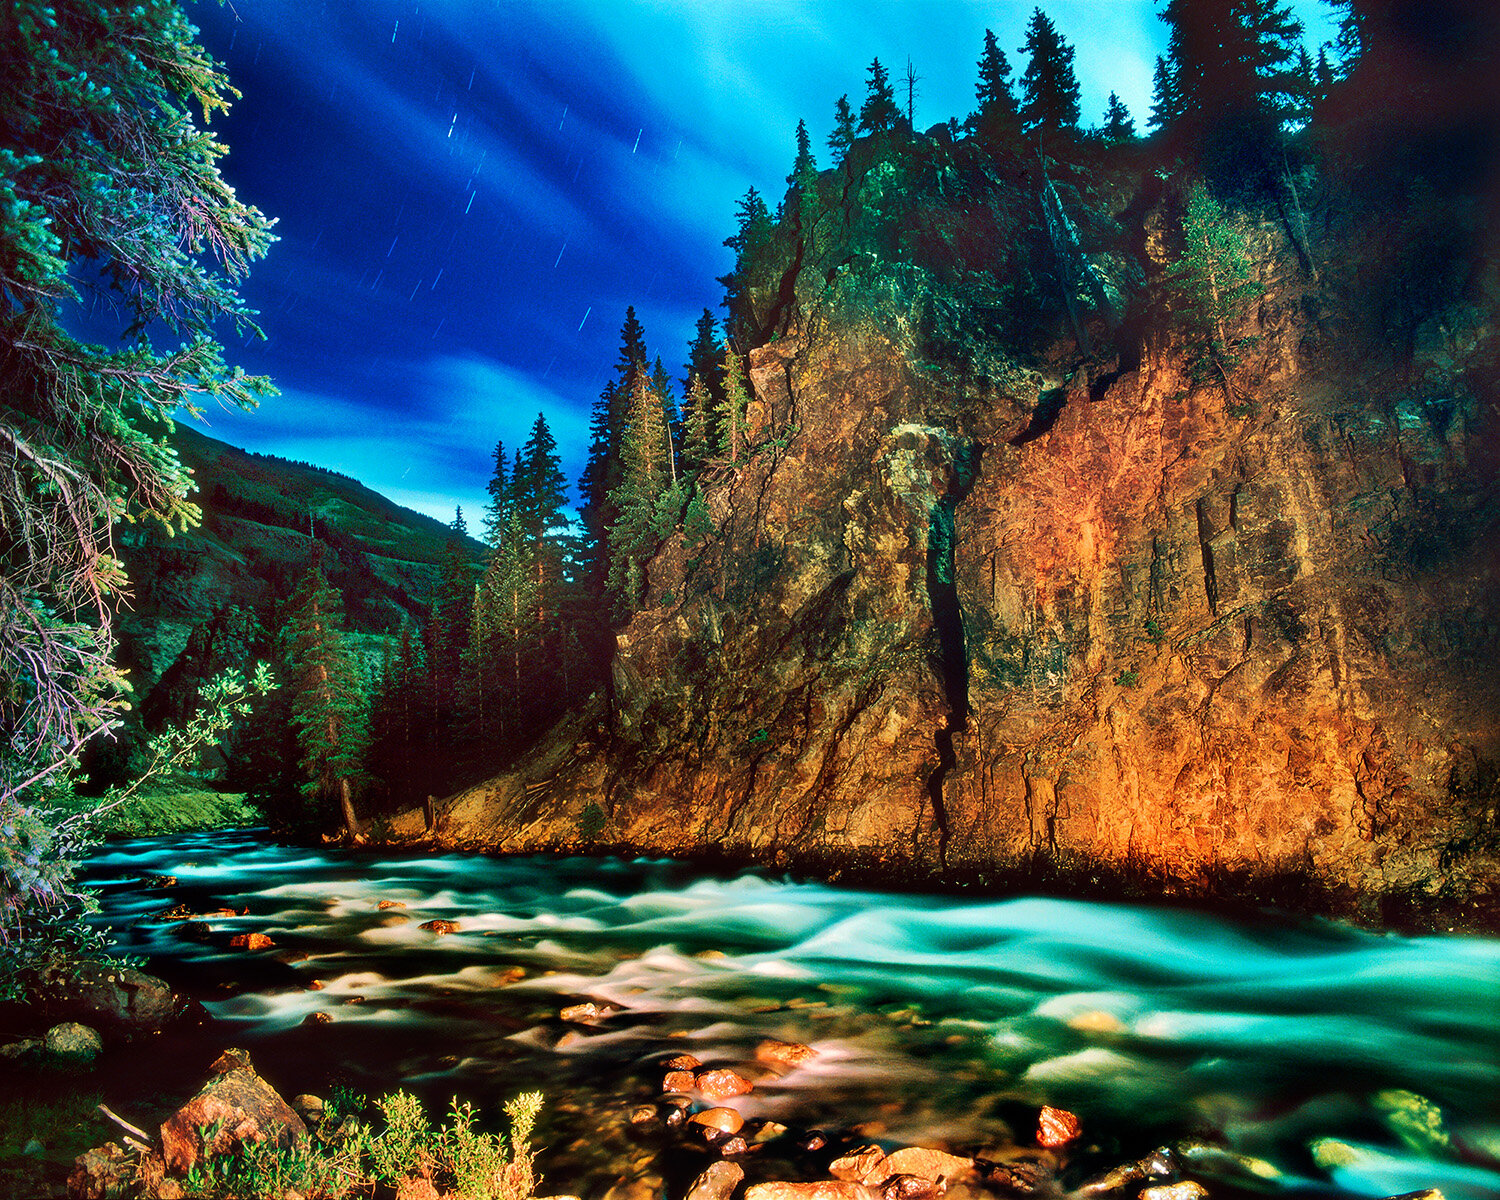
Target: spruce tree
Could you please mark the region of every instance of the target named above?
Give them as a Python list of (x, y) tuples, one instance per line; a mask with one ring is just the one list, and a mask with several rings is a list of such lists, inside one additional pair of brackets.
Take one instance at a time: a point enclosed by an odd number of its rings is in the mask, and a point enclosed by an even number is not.
[(718, 455), (726, 458), (734, 465), (744, 451), (746, 437), (745, 430), (745, 419), (747, 403), (742, 365), (732, 348), (727, 348), (724, 361), (725, 394), (718, 422), (720, 439), (717, 448)]
[(428, 673), (420, 639), (409, 621), (403, 621), (393, 647), (389, 647), (371, 708), (369, 770), (388, 799), (410, 798), (427, 794), (435, 780), (425, 750), (431, 731), (431, 701)]
[(808, 177), (816, 178), (816, 164), (811, 149), (811, 139), (804, 120), (799, 119), (795, 133), (795, 155), (792, 170), (786, 178), (787, 187), (804, 191)]
[(1247, 302), (1262, 291), (1249, 252), (1247, 234), (1242, 221), (1225, 211), (1203, 183), (1195, 183), (1188, 194), (1182, 221), (1183, 253), (1166, 274), (1173, 296), (1173, 313), (1187, 333), (1190, 344), (1199, 352), (1201, 365), (1215, 368), (1228, 382), (1227, 368), (1234, 364), (1234, 344), (1229, 327), (1243, 312)]
[(1048, 137), (1062, 131), (1076, 129), (1079, 119), (1079, 87), (1073, 68), (1074, 49), (1059, 33), (1051, 20), (1037, 7), (1031, 18), (1022, 52), (1028, 56), (1028, 65), (1021, 79), (1022, 93), (1020, 114), (1024, 131)]
[(696, 475), (711, 456), (714, 444), (711, 431), (712, 399), (699, 376), (693, 375), (684, 404), (683, 464), (685, 473), (691, 477)]
[(828, 144), (833, 156), (833, 163), (836, 168), (842, 166), (857, 137), (858, 124), (846, 94), (839, 97), (835, 104), (834, 125), (828, 139)]
[[(527, 705), (529, 676), (525, 664), (537, 640), (537, 627), (542, 618), (539, 606), (540, 590), (537, 577), (539, 557), (518, 517), (513, 515), (511, 525), (498, 550), (491, 557), (475, 593), (473, 612), (473, 643), (480, 674), (478, 688), (482, 700), (492, 692), (491, 677), (500, 669), (505, 679), (506, 710), (514, 723)], [(486, 733), (481, 718), (481, 736)]]
[(312, 800), (336, 802), (347, 839), (354, 845), (364, 841), (354, 809), (354, 793), (364, 778), (364, 759), (368, 746), (368, 706), (357, 666), (342, 634), (342, 598), (316, 565), (303, 578), (291, 600), (289, 616), (281, 634), (285, 686), (291, 694), (291, 719), (298, 738), (303, 793)]
[(752, 185), (739, 203), (736, 233), (725, 239), (723, 244), (735, 252), (735, 264), (732, 272), (718, 279), (725, 289), (723, 307), (727, 310), (726, 331), (745, 340), (754, 339), (756, 324), (749, 293), (752, 279), (762, 250), (769, 243), (774, 227), (767, 206), (757, 190)]
[(676, 403), (672, 393), (671, 380), (659, 355), (654, 363), (650, 384), (651, 391), (660, 407), (665, 434), (665, 452), (667, 456), (669, 482), (676, 484), (678, 477), (678, 454), (681, 438), (680, 420)]
[(486, 489), (488, 494), (482, 526), (483, 540), (492, 549), (498, 546), (508, 524), (509, 514), (509, 486), (508, 469), (503, 441), (497, 441), (493, 454), (493, 472)]
[(1183, 112), (1182, 98), (1178, 89), (1175, 70), (1168, 58), (1159, 54), (1155, 61), (1152, 105), (1148, 120), (1149, 127), (1155, 130), (1163, 130), (1169, 128), (1179, 121)]
[(515, 525), (531, 547), (538, 551), (565, 526), (566, 483), (556, 445), (543, 413), (539, 413), (531, 429), (528, 439), (519, 452), (511, 480), (509, 509)]
[(867, 69), (867, 96), (860, 110), (858, 128), (859, 132), (880, 133), (891, 131), (901, 124), (901, 114), (894, 97), (894, 91), (889, 81), (887, 71), (876, 57)]
[(1220, 187), (1230, 190), (1265, 184), (1283, 123), (1295, 116), (1299, 88), (1295, 63), (1302, 29), (1287, 5), (1276, 0), (1168, 0), (1161, 16), (1169, 27), (1168, 60), (1178, 104), (1170, 129), (1181, 145), (1201, 156), (1206, 171)]
[(1128, 110), (1116, 93), (1111, 92), (1101, 128), (1100, 133), (1109, 143), (1119, 143), (1131, 140), (1135, 135), (1134, 123)]
[(978, 82), (976, 86), (976, 110), (971, 121), (972, 128), (984, 139), (992, 142), (1015, 134), (1020, 128), (1019, 114), (1010, 81), (1011, 67), (992, 30), (986, 29), (982, 53), (978, 65)]
[[(270, 220), (237, 199), (217, 168), (226, 147), (203, 127), (238, 97), (177, 4), (171, 2), (58, 4), (13, 0), (0, 15), (0, 904), (0, 940), (12, 935), (36, 898), (45, 906), (70, 893), (50, 805), (64, 793), (78, 753), (112, 728), (122, 709), (122, 679), (113, 662), (113, 617), (130, 588), (111, 541), (114, 522), (125, 517), (178, 529), (197, 523), (190, 478), (169, 441), (173, 414), (209, 402), (248, 408), (273, 388), (226, 365), (214, 330), (222, 320), (242, 336), (259, 333), (236, 287), (273, 241)], [(107, 347), (77, 338), (63, 309), (86, 292), (96, 318), (120, 321)], [(45, 829), (44, 846), (23, 831)]]
[(463, 515), (461, 504), (455, 507), (455, 515), (449, 526), (451, 531), (461, 537), (467, 537), (468, 530), (466, 521)]

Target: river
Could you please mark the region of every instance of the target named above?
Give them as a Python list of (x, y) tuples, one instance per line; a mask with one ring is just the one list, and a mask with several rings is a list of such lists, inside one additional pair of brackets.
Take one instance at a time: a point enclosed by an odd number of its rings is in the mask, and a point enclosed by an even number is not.
[[(661, 1061), (685, 1051), (710, 1064), (749, 1064), (764, 1037), (809, 1044), (814, 1060), (732, 1102), (745, 1114), (800, 1129), (851, 1130), (889, 1145), (920, 1142), (982, 1155), (1030, 1141), (1040, 1103), (1070, 1108), (1085, 1124), (1085, 1159), (1104, 1167), (1167, 1142), (1190, 1144), (1196, 1172), (1237, 1194), (1248, 1189), (1385, 1196), (1436, 1186), (1451, 1200), (1500, 1197), (1500, 940), (1378, 935), (1330, 923), (1232, 920), (1187, 909), (1040, 898), (988, 899), (857, 890), (757, 873), (724, 874), (662, 861), (351, 852), (285, 844), (255, 830), (108, 843), (85, 867), (121, 946), (205, 1005), (217, 1021), (201, 1034), (203, 1062), (226, 1043), (248, 1048), (262, 1072), (287, 1095), (343, 1084), (372, 1095), (407, 1086), (439, 1109), (453, 1093), (492, 1108), (521, 1090), (542, 1089), (548, 1110), (537, 1139), (545, 1191), (594, 1196), (632, 1172), (650, 1182), (654, 1149), (631, 1130), (626, 1113), (660, 1093)], [(207, 930), (158, 917), (174, 903), (201, 914), (228, 907), (242, 915), (205, 917)], [(563, 1022), (560, 1009), (589, 1000), (615, 1010), (592, 1024)], [(253, 953), (227, 947), (231, 935), (267, 933), (276, 945)], [(457, 924), (446, 936), (420, 928), (431, 919)]]

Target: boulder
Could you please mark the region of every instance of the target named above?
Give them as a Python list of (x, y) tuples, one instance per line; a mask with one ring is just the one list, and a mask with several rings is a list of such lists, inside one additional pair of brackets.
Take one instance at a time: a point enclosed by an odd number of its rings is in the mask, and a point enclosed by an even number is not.
[[(269, 1141), (281, 1147), (307, 1135), (307, 1127), (300, 1116), (251, 1067), (235, 1065), (215, 1076), (194, 1097), (160, 1126), (163, 1151), (168, 1169), (177, 1173), (188, 1171), (201, 1157), (220, 1154), (247, 1143)], [(216, 1127), (218, 1132), (207, 1142), (208, 1131)]]
[(727, 1200), (744, 1177), (743, 1169), (735, 1164), (720, 1160), (711, 1165), (692, 1182), (683, 1200)]
[(692, 1091), (695, 1086), (695, 1078), (692, 1072), (687, 1070), (668, 1070), (663, 1078), (662, 1092), (679, 1093)]
[(774, 1039), (766, 1039), (759, 1043), (755, 1050), (755, 1060), (778, 1071), (790, 1070), (816, 1057), (816, 1051), (802, 1043), (785, 1042)]
[(275, 947), (275, 942), (267, 935), (259, 932), (234, 935), (230, 939), (229, 944), (231, 948), (248, 950), (252, 951)]
[(975, 1168), (974, 1160), (923, 1147), (907, 1147), (891, 1153), (886, 1160), (885, 1169), (890, 1175), (901, 1174), (912, 1175), (930, 1181), (944, 1180), (951, 1183), (971, 1174)]
[(457, 922), (439, 919), (435, 919), (421, 924), (419, 928), (439, 936), (460, 931)]
[(75, 1200), (104, 1200), (108, 1197), (121, 1195), (135, 1179), (135, 1164), (118, 1143), (111, 1142), (89, 1150), (75, 1159), (73, 1169), (68, 1178), (68, 1195)]
[(945, 1194), (947, 1189), (946, 1182), (941, 1180), (936, 1181), (909, 1174), (896, 1174), (887, 1179), (880, 1187), (880, 1200), (935, 1200)]
[(45, 1051), (56, 1060), (76, 1064), (88, 1064), (102, 1052), (103, 1044), (99, 1033), (89, 1026), (74, 1022), (65, 1022), (48, 1029), (43, 1040)]
[(690, 1054), (683, 1053), (673, 1056), (662, 1064), (663, 1068), (669, 1071), (695, 1071), (703, 1065), (701, 1060)]
[(125, 1037), (162, 1029), (182, 1013), (184, 1004), (162, 980), (137, 970), (103, 962), (79, 961), (50, 968), (38, 983), (38, 997), (45, 1012), (56, 1021), (75, 1020), (91, 1026), (107, 1036)]
[(883, 1150), (878, 1145), (870, 1144), (851, 1151), (829, 1163), (829, 1173), (838, 1180), (866, 1183), (878, 1183), (894, 1173), (886, 1167), (887, 1159)]
[(738, 1134), (744, 1125), (744, 1119), (736, 1110), (725, 1107), (714, 1107), (695, 1114), (688, 1119), (688, 1123), (714, 1136)]
[(717, 1068), (697, 1072), (694, 1081), (697, 1090), (708, 1099), (719, 1100), (749, 1093), (754, 1088), (751, 1083), (735, 1071), (725, 1068)]
[(745, 1191), (744, 1200), (864, 1200), (868, 1193), (860, 1184), (844, 1181), (793, 1182), (778, 1181), (753, 1185)]
[(561, 1019), (568, 1022), (592, 1025), (618, 1012), (617, 1008), (611, 1005), (591, 1001), (565, 1007), (559, 1013)]

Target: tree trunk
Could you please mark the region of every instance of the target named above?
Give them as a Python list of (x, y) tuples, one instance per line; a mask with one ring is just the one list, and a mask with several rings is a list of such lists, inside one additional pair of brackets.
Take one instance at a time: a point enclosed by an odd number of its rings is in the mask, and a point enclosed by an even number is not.
[(352, 794), (348, 776), (340, 776), (339, 781), (339, 800), (348, 840), (351, 845), (360, 845), (366, 841), (360, 831), (352, 800)]

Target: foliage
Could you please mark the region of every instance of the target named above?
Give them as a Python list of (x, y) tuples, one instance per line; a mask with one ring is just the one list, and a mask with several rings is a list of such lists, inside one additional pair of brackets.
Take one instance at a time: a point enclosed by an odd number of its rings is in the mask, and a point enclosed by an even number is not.
[(971, 126), (980, 137), (988, 141), (996, 141), (1014, 135), (1019, 129), (1020, 119), (1016, 101), (1010, 83), (1011, 67), (992, 30), (986, 28), (982, 53), (978, 65), (978, 82), (976, 86), (976, 110), (971, 119)]
[(510, 1127), (506, 1135), (485, 1133), (475, 1128), (477, 1115), (471, 1105), (453, 1100), (443, 1126), (433, 1129), (418, 1099), (399, 1090), (376, 1101), (382, 1127), (376, 1128), (341, 1110), (363, 1106), (359, 1097), (344, 1096), (342, 1105), (332, 1105), (316, 1136), (282, 1148), (268, 1142), (249, 1143), (234, 1152), (201, 1158), (184, 1180), (188, 1194), (208, 1200), (279, 1200), (293, 1190), (310, 1200), (337, 1200), (350, 1195), (367, 1195), (376, 1188), (398, 1189), (405, 1180), (426, 1179), (462, 1200), (528, 1200), (536, 1186), (530, 1138), (543, 1100), (539, 1092), (524, 1093), (503, 1106)]
[(1241, 316), (1248, 301), (1262, 292), (1247, 245), (1247, 233), (1243, 220), (1225, 211), (1204, 184), (1197, 183), (1189, 190), (1182, 219), (1182, 254), (1166, 274), (1172, 298), (1172, 314), (1186, 333), (1190, 346), (1197, 351), (1201, 365), (1215, 366), (1221, 373), (1234, 362), (1233, 350), (1240, 340), (1231, 333), (1231, 326)]
[(84, 921), (97, 907), (91, 894), (74, 888), (73, 880), (80, 858), (102, 838), (111, 815), (127, 807), (146, 784), (187, 770), (234, 725), (250, 714), (252, 701), (272, 689), (268, 667), (259, 663), (249, 681), (233, 670), (217, 676), (200, 688), (198, 709), (186, 724), (166, 730), (149, 741), (147, 768), (130, 785), (109, 791), (102, 799), (75, 796), (67, 775), (47, 790), (40, 804), (0, 806), (0, 947), (0, 999), (19, 997), (28, 974), (53, 958), (102, 952), (109, 941)]
[(1074, 50), (1041, 9), (1036, 8), (1028, 24), (1026, 40), (1022, 48), (1028, 56), (1028, 64), (1021, 80), (1020, 118), (1025, 131), (1050, 137), (1061, 131), (1075, 129), (1079, 119), (1079, 87), (1073, 67)]
[[(73, 915), (84, 900), (70, 889), (74, 861), (91, 836), (97, 802), (76, 799), (71, 781), (81, 751), (114, 728), (122, 708), (122, 678), (113, 665), (113, 615), (128, 587), (111, 539), (117, 521), (153, 521), (175, 531), (198, 520), (188, 477), (166, 437), (178, 407), (194, 412), (203, 398), (250, 408), (271, 386), (226, 365), (210, 329), (223, 317), (243, 332), (255, 328), (234, 287), (272, 241), (268, 219), (236, 199), (216, 168), (224, 148), (194, 125), (191, 111), (222, 113), (236, 94), (194, 39), (197, 34), (176, 5), (168, 2), (43, 4), (21, 0), (0, 19), (0, 519), (0, 937), (7, 941), (6, 977), (27, 957), (47, 954), (82, 935)], [(88, 288), (124, 319), (120, 349), (87, 344), (71, 334), (64, 312)], [(187, 337), (176, 347), (158, 352), (150, 341), (154, 330)]]
[(868, 67), (867, 96), (860, 110), (858, 128), (859, 132), (881, 133), (893, 130), (901, 124), (901, 113), (894, 100), (894, 91), (889, 82), (887, 71), (876, 57)]
[(316, 565), (309, 570), (292, 601), (292, 609), (281, 635), (284, 681), (291, 699), (291, 722), (296, 731), (300, 752), (301, 790), (311, 801), (337, 801), (347, 837), (354, 843), (362, 839), (353, 806), (354, 792), (365, 780), (364, 759), (368, 744), (368, 703), (358, 667), (343, 637), (341, 598)]

